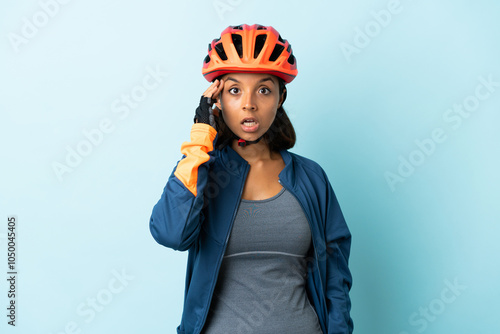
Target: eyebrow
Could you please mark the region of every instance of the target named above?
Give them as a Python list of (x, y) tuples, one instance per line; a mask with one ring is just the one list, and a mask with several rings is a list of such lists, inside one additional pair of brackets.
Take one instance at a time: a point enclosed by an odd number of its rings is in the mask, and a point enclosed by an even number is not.
[[(261, 83), (265, 81), (272, 81), (274, 85), (274, 82), (271, 77), (267, 77), (262, 79), (257, 83)], [(226, 81), (230, 80), (235, 82), (240, 83), (239, 81), (231, 77), (227, 77), (226, 80)]]

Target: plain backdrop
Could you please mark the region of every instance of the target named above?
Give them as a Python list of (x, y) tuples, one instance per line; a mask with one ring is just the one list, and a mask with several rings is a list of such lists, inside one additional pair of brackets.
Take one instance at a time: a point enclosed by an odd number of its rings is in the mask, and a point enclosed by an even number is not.
[(8, 281), (0, 279), (0, 333), (174, 333), (181, 317), (187, 254), (159, 246), (149, 234), (149, 217), (176, 162), (181, 158), (180, 145), (188, 139), (195, 108), (208, 83), (200, 73), (208, 44), (229, 25), (252, 24), (272, 25), (291, 43), (300, 73), (289, 86), (285, 107), (299, 135), (294, 151), (318, 162), (327, 172), (353, 236), (350, 266), (355, 281), (351, 293), (355, 334), (493, 334), (500, 328), (499, 206), (500, 38), (500, 2), (491, 0), (470, 1), (432, 0), (284, 1), (239, 0), (193, 1), (44, 0), (3, 2), (0, 6), (0, 266), (7, 278), (7, 218), (14, 214), (18, 218), (16, 326), (7, 325)]

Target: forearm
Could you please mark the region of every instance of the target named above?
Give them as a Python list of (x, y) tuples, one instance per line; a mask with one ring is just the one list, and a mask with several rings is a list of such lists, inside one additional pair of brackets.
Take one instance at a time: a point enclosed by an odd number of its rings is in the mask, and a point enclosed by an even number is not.
[(194, 124), (191, 131), (191, 141), (183, 143), (181, 151), (184, 155), (172, 173), (160, 199), (153, 209), (150, 221), (150, 231), (155, 240), (162, 245), (178, 250), (187, 250), (197, 238), (202, 218), (202, 210), (204, 203), (203, 193), (206, 186), (211, 156), (207, 153), (212, 151), (216, 133), (215, 129), (206, 124)]

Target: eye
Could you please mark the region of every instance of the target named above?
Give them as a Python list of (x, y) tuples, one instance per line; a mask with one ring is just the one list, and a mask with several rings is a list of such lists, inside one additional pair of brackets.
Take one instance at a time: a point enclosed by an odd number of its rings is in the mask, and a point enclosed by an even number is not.
[(267, 95), (272, 92), (266, 87), (263, 87), (259, 89), (259, 93), (260, 92), (265, 95)]
[(229, 89), (228, 92), (232, 94), (237, 94), (239, 91), (239, 89), (235, 87), (233, 87)]

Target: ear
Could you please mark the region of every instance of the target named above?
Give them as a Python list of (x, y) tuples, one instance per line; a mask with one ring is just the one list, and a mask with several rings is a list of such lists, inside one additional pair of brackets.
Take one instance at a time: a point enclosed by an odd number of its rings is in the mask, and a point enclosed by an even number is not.
[(280, 100), (278, 106), (278, 110), (281, 107), (286, 97), (286, 88), (284, 88), (283, 91), (282, 96), (281, 94)]

